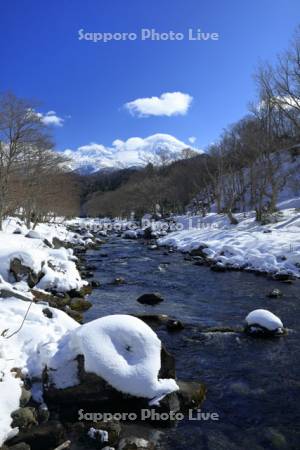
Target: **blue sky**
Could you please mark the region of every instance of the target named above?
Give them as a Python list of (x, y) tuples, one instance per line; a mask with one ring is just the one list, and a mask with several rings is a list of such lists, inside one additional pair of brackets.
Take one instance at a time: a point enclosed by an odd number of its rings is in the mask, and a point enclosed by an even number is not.
[[(197, 138), (196, 145), (202, 148), (216, 139), (224, 127), (238, 119), (247, 112), (247, 103), (255, 97), (255, 87), (252, 74), (260, 60), (273, 60), (278, 52), (286, 48), (295, 28), (300, 22), (299, 0), (103, 0), (1, 0), (0, 7), (0, 91), (11, 90), (20, 96), (38, 99), (41, 103), (40, 112), (45, 113), (52, 110), (65, 121), (62, 127), (53, 127), (58, 149), (75, 148), (94, 142), (108, 146), (116, 139), (125, 140), (133, 136), (144, 137), (157, 133), (168, 133), (185, 142), (193, 135)], [(186, 39), (179, 41), (131, 41), (95, 43), (78, 39), (78, 29), (94, 32), (131, 32), (139, 34), (141, 28), (154, 28), (160, 32), (173, 31), (187, 33), (188, 28), (220, 33), (219, 41), (195, 42)], [(124, 108), (124, 104), (136, 99), (157, 96), (167, 92), (182, 92), (194, 98), (185, 115), (137, 117)]]

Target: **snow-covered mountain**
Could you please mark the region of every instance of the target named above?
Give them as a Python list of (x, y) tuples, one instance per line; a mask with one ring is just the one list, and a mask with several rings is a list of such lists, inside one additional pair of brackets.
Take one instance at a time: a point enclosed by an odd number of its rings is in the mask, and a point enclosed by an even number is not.
[(119, 169), (131, 167), (142, 167), (149, 163), (159, 164), (166, 162), (172, 162), (186, 157), (183, 151), (188, 148), (201, 154), (203, 152), (189, 145), (168, 134), (158, 133), (145, 138), (133, 137), (125, 141), (117, 140), (113, 142), (111, 147), (107, 147), (101, 144), (91, 143), (80, 147), (74, 150), (67, 149), (61, 153), (70, 159), (69, 167), (73, 170), (75, 170), (83, 174), (89, 174), (104, 169)]

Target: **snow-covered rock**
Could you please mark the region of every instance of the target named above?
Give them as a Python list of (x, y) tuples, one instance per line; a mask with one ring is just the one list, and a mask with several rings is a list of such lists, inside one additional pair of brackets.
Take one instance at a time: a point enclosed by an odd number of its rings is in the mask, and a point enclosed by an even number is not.
[(267, 310), (262, 309), (258, 309), (249, 313), (245, 319), (248, 326), (255, 326), (257, 325), (270, 331), (282, 330), (283, 328), (283, 324), (281, 320), (275, 315), (271, 312)]
[(30, 230), (26, 235), (25, 237), (33, 239), (39, 239), (43, 240), (43, 238), (41, 234), (35, 230)]
[(127, 230), (123, 233), (122, 237), (125, 239), (137, 239), (137, 232), (134, 230)]
[(47, 290), (54, 290), (62, 292), (66, 292), (72, 289), (79, 290), (88, 283), (82, 280), (76, 267), (74, 254), (72, 249), (61, 248), (59, 249), (53, 249), (44, 245), (42, 240), (37, 238), (29, 239), (22, 235), (15, 235), (7, 232), (0, 232), (0, 274), (6, 282), (10, 283), (24, 281), (31, 287), (36, 286), (41, 289)]
[[(49, 367), (54, 370), (53, 375), (53, 380), (57, 388), (67, 387), (63, 373), (75, 371), (74, 358), (78, 355), (84, 355), (84, 368), (87, 373), (93, 373), (102, 378), (118, 391), (129, 394), (133, 396), (151, 399), (155, 403), (168, 394), (179, 389), (174, 379), (157, 379), (161, 366), (161, 342), (153, 330), (141, 320), (132, 316), (122, 315), (114, 315), (101, 318), (85, 324), (68, 335), (50, 362)], [(70, 378), (74, 379), (75, 375), (70, 377)]]

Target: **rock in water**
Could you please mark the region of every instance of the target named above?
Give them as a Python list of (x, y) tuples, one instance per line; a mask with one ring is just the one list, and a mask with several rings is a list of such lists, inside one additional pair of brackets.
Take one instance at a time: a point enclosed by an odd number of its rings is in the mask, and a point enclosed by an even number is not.
[(167, 322), (166, 326), (168, 331), (180, 331), (184, 329), (184, 326), (182, 322), (178, 320), (173, 319), (169, 319)]
[(269, 292), (268, 297), (271, 298), (277, 298), (282, 297), (283, 294), (282, 293), (279, 289), (276, 288), (274, 289), (273, 290)]
[(251, 334), (266, 335), (282, 334), (284, 330), (283, 324), (281, 320), (275, 315), (271, 312), (267, 310), (262, 309), (258, 309), (249, 313), (245, 319), (247, 324), (245, 331)]
[(153, 305), (155, 305), (163, 301), (164, 300), (160, 293), (146, 293), (148, 294), (144, 294), (137, 299), (138, 302), (142, 304)]

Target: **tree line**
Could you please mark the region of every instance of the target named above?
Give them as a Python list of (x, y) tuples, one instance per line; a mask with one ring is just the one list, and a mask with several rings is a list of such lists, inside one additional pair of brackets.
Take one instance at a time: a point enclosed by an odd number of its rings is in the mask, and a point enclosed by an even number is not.
[(52, 219), (58, 216), (70, 216), (79, 214), (80, 187), (76, 177), (67, 169), (67, 160), (54, 150), (54, 143), (47, 127), (43, 122), (40, 114), (36, 112), (36, 103), (16, 97), (13, 93), (7, 92), (0, 95), (0, 228), (2, 229), (3, 220), (10, 215), (17, 215), (25, 221), (28, 227), (35, 227), (38, 222)]
[(299, 171), (300, 117), (300, 26), (296, 32), (289, 49), (279, 56), (275, 64), (264, 63), (256, 70), (255, 79), (257, 87), (257, 100), (249, 106), (249, 113), (239, 121), (225, 129), (216, 143), (209, 146), (204, 154), (196, 156), (187, 150), (185, 159), (171, 164), (161, 161), (156, 164), (148, 164), (144, 170), (136, 171), (118, 186), (110, 190), (101, 188), (94, 192), (88, 192), (85, 203), (85, 210), (88, 215), (97, 216), (129, 216), (133, 211), (138, 217), (147, 212), (155, 213), (158, 209), (164, 214), (185, 212), (187, 207), (195, 212), (205, 215), (214, 203), (217, 212), (227, 214), (232, 224), (238, 223), (234, 213), (238, 211), (255, 210), (257, 220), (261, 222), (276, 212), (276, 206), (280, 192), (288, 182), (295, 193), (300, 189), (296, 175)]

